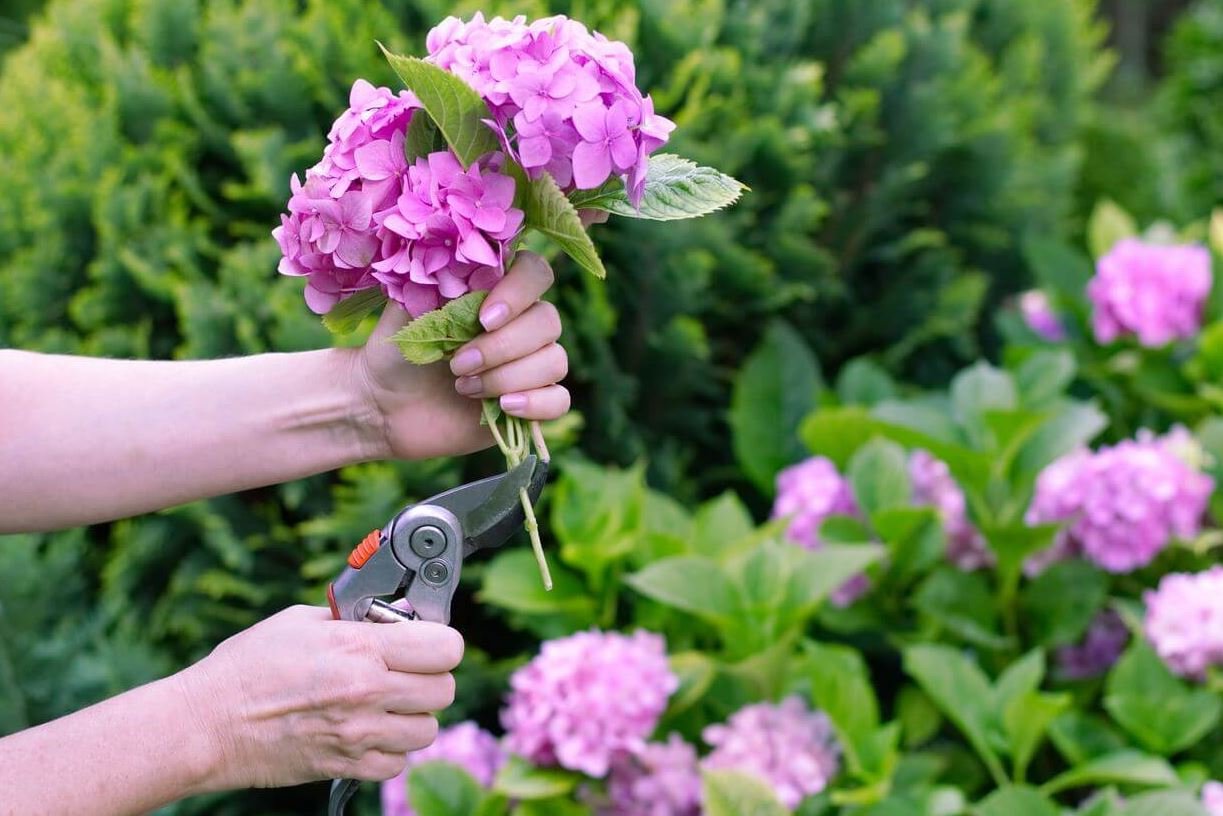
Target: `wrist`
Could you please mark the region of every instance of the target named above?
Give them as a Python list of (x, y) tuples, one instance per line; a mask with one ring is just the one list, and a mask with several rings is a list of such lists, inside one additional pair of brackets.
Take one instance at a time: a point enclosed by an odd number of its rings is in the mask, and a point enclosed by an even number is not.
[(347, 407), (346, 414), (349, 434), (352, 441), (352, 462), (379, 460), (391, 458), (392, 454), (388, 438), (386, 418), (372, 392), (370, 378), (367, 372), (360, 348), (334, 348), (327, 351), (328, 363), (334, 373), (334, 380), (343, 383)]
[(225, 699), (212, 686), (203, 664), (195, 664), (161, 681), (166, 687), (165, 692), (171, 699), (170, 709), (174, 711), (179, 721), (175, 730), (183, 735), (181, 750), (177, 751), (189, 796), (246, 786), (230, 763), (234, 738)]

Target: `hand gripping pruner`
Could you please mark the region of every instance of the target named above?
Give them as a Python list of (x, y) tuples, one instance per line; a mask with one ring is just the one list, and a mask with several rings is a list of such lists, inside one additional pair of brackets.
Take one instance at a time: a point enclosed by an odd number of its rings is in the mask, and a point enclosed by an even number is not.
[[(464, 559), (480, 549), (500, 547), (525, 520), (520, 493), (525, 490), (532, 504), (538, 499), (547, 476), (547, 464), (531, 454), (507, 473), (466, 484), (402, 509), (383, 529), (373, 531), (349, 555), (347, 567), (328, 589), (328, 602), (335, 619), (384, 623), (418, 619), (449, 624), (451, 605)], [(360, 783), (352, 778), (333, 781), (329, 803), (328, 816), (341, 816)], [(408, 602), (409, 610), (391, 604), (400, 597)]]

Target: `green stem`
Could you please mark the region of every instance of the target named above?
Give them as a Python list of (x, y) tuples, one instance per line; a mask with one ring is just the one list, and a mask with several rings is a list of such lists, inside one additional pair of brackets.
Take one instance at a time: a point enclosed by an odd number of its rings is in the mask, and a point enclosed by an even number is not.
[(550, 463), (550, 453), (543, 435), (540, 423), (537, 421), (532, 421), (530, 427), (535, 448), (541, 460), (546, 463)]
[(538, 524), (531, 501), (525, 489), (520, 489), (520, 497), (526, 519), (526, 528), (531, 541), (533, 550), (541, 575), (546, 592), (552, 590), (553, 584), (546, 558), (543, 550), (538, 528)]

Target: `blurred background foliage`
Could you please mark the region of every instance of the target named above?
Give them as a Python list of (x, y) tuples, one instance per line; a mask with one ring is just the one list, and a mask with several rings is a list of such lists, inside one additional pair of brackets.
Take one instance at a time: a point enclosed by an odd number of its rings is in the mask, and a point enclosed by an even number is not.
[[(595, 231), (610, 277), (599, 286), (558, 258), (555, 295), (564, 315), (579, 425), (567, 427), (561, 445), (595, 463), (625, 467), (641, 462), (648, 486), (688, 506), (735, 488), (759, 518), (768, 495), (735, 462), (728, 421), (735, 378), (766, 334), (812, 348), (830, 383), (848, 362), (926, 387), (940, 386), (969, 361), (998, 352), (992, 313), (1033, 281), (1020, 247), (1028, 234), (1078, 237), (1095, 200), (1110, 195), (1145, 224), (1159, 216), (1187, 222), (1210, 212), (1223, 180), (1223, 5), (1079, 0), (589, 0), (514, 3), (423, 0), (5, 0), (0, 24), (0, 346), (120, 357), (197, 358), (320, 347), (332, 340), (302, 302), (299, 281), (276, 276), (277, 249), (269, 234), (288, 195), (288, 175), (312, 165), (355, 77), (393, 84), (374, 40), (404, 52), (422, 52), (426, 30), (448, 13), (567, 13), (633, 46), (641, 84), (679, 125), (673, 151), (732, 173), (754, 192), (719, 216), (675, 225), (617, 221)], [(492, 458), (375, 464), (106, 525), (0, 542), (0, 734), (43, 721), (196, 659), (229, 634), (294, 601), (317, 602), (348, 546), (407, 502), (494, 468)], [(487, 714), (476, 702), (521, 642), (472, 606), (456, 622), (478, 628), (460, 713)], [(318, 789), (199, 800), (178, 812), (287, 813), (316, 805)]]

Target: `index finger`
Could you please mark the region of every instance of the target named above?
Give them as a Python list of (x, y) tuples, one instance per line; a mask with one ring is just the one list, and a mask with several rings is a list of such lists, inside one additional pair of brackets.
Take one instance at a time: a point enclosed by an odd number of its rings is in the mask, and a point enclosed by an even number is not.
[(524, 251), (518, 253), (512, 266), (503, 279), (497, 283), (487, 296), (480, 312), (480, 320), (486, 331), (492, 331), (504, 325), (522, 313), (541, 298), (554, 281), (554, 275), (547, 261), (535, 253)]
[(453, 628), (437, 623), (416, 620), (371, 625), (374, 642), (388, 669), (399, 672), (430, 674), (449, 672), (458, 666), (463, 656), (464, 644), (462, 636)]

